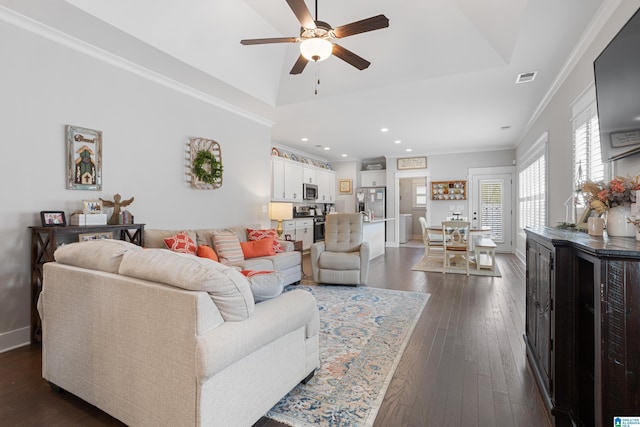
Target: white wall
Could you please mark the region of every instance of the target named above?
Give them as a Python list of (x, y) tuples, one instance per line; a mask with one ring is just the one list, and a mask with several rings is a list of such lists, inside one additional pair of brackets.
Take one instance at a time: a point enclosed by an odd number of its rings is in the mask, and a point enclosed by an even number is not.
[[(270, 198), (270, 128), (262, 122), (252, 120), (173, 90), (9, 24), (0, 21), (0, 94), (0, 140), (0, 174), (2, 185), (2, 205), (0, 215), (0, 351), (28, 341), (30, 320), (30, 226), (40, 224), (39, 210), (62, 210), (68, 214), (80, 208), (82, 199), (111, 198), (118, 192), (125, 198), (136, 196), (131, 208), (138, 223), (146, 223), (148, 228), (210, 227), (255, 223), (268, 224), (267, 215), (262, 210)], [(103, 188), (101, 192), (65, 190), (66, 173), (64, 128), (66, 123), (103, 131)], [(224, 172), (222, 188), (211, 191), (193, 190), (185, 182), (184, 143), (193, 136), (215, 139), (221, 145)]]
[[(468, 168), (507, 166), (512, 166), (515, 156), (515, 150), (490, 151), (461, 153), (441, 155), (427, 155), (427, 168), (423, 173), (429, 176), (429, 181), (468, 180)], [(395, 185), (396, 175), (401, 179), (403, 174), (418, 174), (421, 170), (398, 171), (396, 159), (389, 158), (387, 162), (387, 209), (390, 216), (395, 215), (399, 208), (396, 202), (397, 195)], [(429, 218), (438, 223), (445, 217), (450, 215), (450, 201), (428, 201)], [(398, 244), (398, 222), (393, 226), (387, 227), (387, 239), (388, 245), (393, 246)], [(454, 205), (464, 205), (463, 213), (467, 216), (469, 208), (469, 199), (461, 202), (456, 201)]]
[[(516, 159), (519, 164), (527, 151), (544, 132), (548, 132), (548, 154), (547, 158), (548, 180), (548, 216), (547, 225), (553, 226), (565, 219), (565, 201), (572, 193), (572, 154), (571, 103), (594, 81), (593, 68), (593, 61), (640, 6), (640, 0), (623, 0), (603, 25), (601, 30), (593, 35), (585, 50), (575, 58), (575, 66), (563, 77), (566, 77), (541, 113), (533, 121), (516, 150)], [(637, 173), (640, 168), (640, 155), (619, 162), (613, 166), (617, 174)], [(523, 257), (525, 245), (525, 234), (518, 232), (516, 241), (518, 254)]]

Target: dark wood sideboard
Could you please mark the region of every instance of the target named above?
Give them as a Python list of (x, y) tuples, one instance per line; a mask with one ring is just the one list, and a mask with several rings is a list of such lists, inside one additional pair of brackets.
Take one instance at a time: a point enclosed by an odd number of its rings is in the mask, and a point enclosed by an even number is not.
[(60, 244), (78, 242), (80, 234), (103, 233), (110, 233), (114, 239), (129, 241), (140, 246), (144, 246), (144, 224), (125, 224), (121, 225), (66, 226), (43, 227), (39, 226), (29, 227), (31, 231), (31, 343), (41, 342), (41, 326), (40, 319), (37, 309), (37, 300), (42, 289), (43, 265), (47, 262), (54, 261), (54, 253)]
[(612, 426), (614, 416), (640, 416), (640, 243), (633, 238), (611, 238), (590, 236), (585, 233), (545, 227), (526, 228), (526, 322), (524, 339), (528, 358), (547, 408), (557, 426)]

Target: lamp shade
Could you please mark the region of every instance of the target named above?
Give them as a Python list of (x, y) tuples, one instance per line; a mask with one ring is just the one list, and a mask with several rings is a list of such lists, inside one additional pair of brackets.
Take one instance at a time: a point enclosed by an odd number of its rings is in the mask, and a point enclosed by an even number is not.
[(292, 219), (293, 215), (293, 207), (292, 203), (282, 202), (270, 202), (270, 210), (269, 215), (270, 219), (275, 220), (287, 220)]
[(333, 47), (332, 43), (325, 39), (319, 38), (311, 38), (303, 41), (300, 45), (300, 54), (308, 60), (317, 62), (322, 61), (326, 59), (331, 55)]

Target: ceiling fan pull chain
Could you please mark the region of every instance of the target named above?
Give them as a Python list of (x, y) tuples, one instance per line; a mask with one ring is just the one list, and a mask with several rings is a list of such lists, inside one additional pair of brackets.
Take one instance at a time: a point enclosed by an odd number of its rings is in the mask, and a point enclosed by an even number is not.
[(320, 83), (319, 72), (319, 65), (317, 61), (316, 64), (316, 76), (315, 89), (314, 94), (317, 95), (318, 91), (318, 87)]

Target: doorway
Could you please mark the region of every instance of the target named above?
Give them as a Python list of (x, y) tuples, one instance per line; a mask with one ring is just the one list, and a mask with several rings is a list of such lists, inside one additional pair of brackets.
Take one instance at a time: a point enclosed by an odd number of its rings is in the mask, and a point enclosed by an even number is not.
[[(423, 248), (420, 224), (418, 218), (422, 216), (429, 219), (429, 172), (426, 170), (417, 170), (415, 171), (397, 171), (394, 175), (395, 180), (394, 187), (395, 192), (394, 197), (394, 207), (393, 211), (396, 219), (394, 226), (395, 230), (395, 245), (402, 246), (407, 246), (418, 245)], [(410, 239), (406, 238), (408, 215), (411, 215), (410, 222)]]
[(492, 168), (469, 168), (471, 213), (470, 219), (472, 227), (478, 227), (487, 226), (491, 228), (491, 237), (497, 245), (496, 252), (513, 252), (513, 210), (514, 190), (513, 181), (516, 169), (512, 167), (494, 167)]

